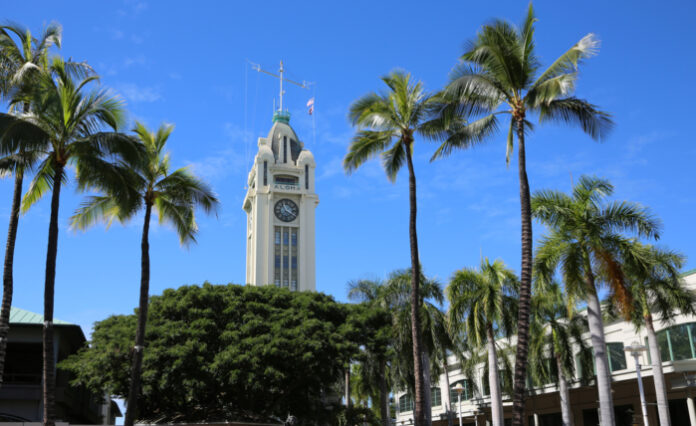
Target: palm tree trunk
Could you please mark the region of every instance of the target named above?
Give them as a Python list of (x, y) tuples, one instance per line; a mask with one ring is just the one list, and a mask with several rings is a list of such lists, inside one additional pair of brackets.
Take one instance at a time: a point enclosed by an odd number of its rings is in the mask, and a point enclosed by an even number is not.
[(532, 242), (532, 233), (530, 191), (526, 170), (526, 162), (524, 124), (524, 115), (517, 121), (518, 155), (519, 180), (520, 190), (521, 224), (521, 267), (518, 312), (516, 357), (515, 364), (513, 399), (513, 426), (524, 426), (525, 400), (524, 402), (527, 371), (526, 372), (528, 352), (530, 297), (531, 297)]
[(656, 335), (654, 328), (652, 315), (648, 310), (644, 317), (646, 325), (647, 334), (655, 389), (659, 420), (660, 426), (670, 426), (671, 422), (667, 397), (665, 380), (662, 368), (662, 362)]
[(138, 319), (132, 365), (126, 414), (124, 422), (124, 426), (132, 426), (137, 415), (138, 395), (140, 388), (141, 372), (144, 348), (144, 341), (147, 317), (150, 273), (149, 244), (149, 229), (152, 206), (148, 201), (146, 207), (141, 246), (141, 281), (139, 301)]
[(424, 412), (426, 424), (432, 424), (432, 398), (431, 371), (430, 358), (428, 353), (425, 349), (422, 354), (423, 376), (423, 386), (425, 390), (424, 401)]
[(55, 426), (55, 370), (54, 347), (53, 319), (56, 264), (57, 254), (59, 202), (64, 165), (57, 164), (54, 176), (48, 239), (46, 262), (44, 297), (43, 357), (43, 426)]
[(383, 426), (391, 426), (391, 420), (389, 410), (389, 394), (387, 381), (386, 376), (386, 361), (382, 360), (380, 363), (380, 375), (379, 379), (380, 401), (380, 414), (382, 421)]
[(555, 358), (558, 372), (560, 402), (562, 414), (562, 422), (563, 426), (572, 426), (574, 425), (571, 406), (570, 407), (568, 382), (563, 372), (563, 364), (560, 356), (556, 354)]
[(416, 225), (417, 212), (416, 189), (416, 181), (411, 153), (412, 142), (405, 145), (407, 161), (409, 173), (409, 200), (410, 208), (409, 229), (411, 260), (411, 270), (412, 274), (411, 281), (411, 325), (412, 329), (415, 393), (414, 422), (415, 426), (420, 426), (427, 425), (424, 408), (425, 400), (425, 390), (423, 384), (423, 371), (421, 361), (421, 344), (419, 311), (420, 303), (419, 289), (420, 271)]
[(446, 409), (448, 424), (448, 426), (453, 426), (452, 401), (450, 401), (450, 383), (448, 374), (447, 353), (443, 348), (443, 369), (445, 377), (446, 392), (448, 405), (447, 405)]
[(3, 279), (3, 290), (2, 305), (0, 313), (0, 386), (2, 386), (7, 340), (9, 329), (9, 319), (13, 294), (13, 262), (15, 245), (18, 226), (23, 180), (23, 172), (18, 170), (15, 173), (15, 179), (9, 226), (4, 262)]
[(489, 366), (489, 383), (491, 402), (492, 426), (504, 426), (504, 417), (502, 403), (502, 397), (499, 374), (495, 342), (495, 338), (491, 324), (487, 324), (487, 331), (488, 360)]
[(591, 270), (587, 269), (586, 274), (586, 278), (588, 289), (587, 305), (588, 319), (588, 323), (594, 355), (596, 368), (596, 377), (599, 400), (600, 412), (600, 424), (603, 426), (615, 426), (613, 401), (611, 391), (611, 377), (608, 359), (607, 355), (601, 307), (594, 283), (594, 277)]

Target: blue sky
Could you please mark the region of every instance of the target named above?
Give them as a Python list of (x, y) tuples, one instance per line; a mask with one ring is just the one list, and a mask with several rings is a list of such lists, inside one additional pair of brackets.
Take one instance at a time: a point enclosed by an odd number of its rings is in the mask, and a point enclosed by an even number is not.
[[(290, 78), (317, 82), (312, 93), (289, 86), (285, 102), (293, 114), (291, 123), (317, 161), (317, 289), (345, 301), (347, 281), (360, 278), (379, 278), (409, 264), (407, 179), (404, 173), (391, 185), (375, 160), (348, 177), (340, 165), (353, 132), (345, 116), (350, 103), (366, 92), (382, 88), (379, 76), (397, 67), (410, 71), (432, 91), (444, 85), (466, 41), (490, 18), (503, 17), (519, 23), (528, 3), (520, 1), (474, 2), (216, 2), (202, 1), (181, 3), (128, 0), (107, 2), (8, 2), (3, 5), (3, 18), (23, 23), (36, 32), (53, 19), (64, 25), (63, 56), (92, 63), (106, 85), (125, 98), (131, 117), (155, 127), (164, 121), (177, 124), (169, 144), (175, 166), (189, 165), (212, 184), (223, 204), (217, 218), (200, 217), (198, 244), (182, 249), (173, 230), (155, 225), (151, 234), (152, 294), (188, 283), (243, 283), (245, 274), (245, 214), (241, 208), (245, 182), (259, 136), (268, 134), (278, 81), (250, 70), (247, 59), (273, 70), (283, 58)], [(693, 224), (696, 182), (692, 100), (696, 97), (693, 81), (696, 5), (692, 2), (589, 1), (577, 2), (537, 1), (537, 49), (546, 65), (590, 31), (602, 38), (602, 50), (582, 67), (577, 94), (611, 112), (618, 126), (606, 142), (598, 144), (576, 129), (557, 126), (538, 127), (528, 140), (528, 170), (532, 190), (547, 188), (568, 190), (572, 178), (588, 173), (608, 178), (616, 185), (616, 198), (639, 202), (650, 207), (665, 223), (661, 244), (688, 255), (687, 269), (696, 267), (696, 235)], [(486, 145), (431, 164), (427, 161), (436, 146), (419, 140), (415, 151), (418, 182), (420, 255), (427, 274), (445, 282), (456, 269), (477, 265), (481, 255), (502, 259), (512, 268), (519, 271), (519, 195), (515, 162), (506, 169), (504, 135), (496, 136)], [(141, 217), (124, 226), (98, 227), (83, 233), (68, 230), (68, 219), (83, 197), (70, 185), (61, 200), (55, 317), (81, 324), (88, 334), (92, 323), (113, 313), (131, 313), (138, 300)], [(47, 198), (21, 218), (16, 253), (14, 306), (41, 313), (49, 207)], [(0, 180), (0, 224), (8, 222), (12, 181)], [(311, 96), (316, 96), (315, 122), (306, 114), (304, 105)], [(535, 238), (543, 234), (541, 226), (534, 226)]]

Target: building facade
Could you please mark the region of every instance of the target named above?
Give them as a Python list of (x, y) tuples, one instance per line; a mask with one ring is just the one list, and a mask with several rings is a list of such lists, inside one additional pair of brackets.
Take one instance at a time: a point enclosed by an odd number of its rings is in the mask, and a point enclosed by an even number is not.
[[(0, 391), (0, 422), (41, 422), (43, 418), (42, 391), (43, 345), (42, 346), (43, 319), (42, 315), (12, 307), (10, 313), (10, 326), (6, 351), (3, 381)], [(99, 397), (90, 393), (83, 387), (70, 385), (73, 378), (69, 372), (56, 369), (55, 408), (57, 421), (75, 424), (115, 424), (115, 417), (122, 415), (113, 401), (106, 394), (102, 403)], [(80, 326), (55, 319), (54, 324), (54, 360), (56, 364), (83, 347), (86, 341)]]
[(315, 209), (319, 202), (315, 189), (315, 163), (312, 153), (306, 149), (289, 123), (290, 113), (277, 111), (273, 117), (273, 125), (267, 137), (258, 139), (258, 150), (247, 182), (248, 188), (242, 207), (247, 214), (246, 269), (246, 283), (252, 285), (274, 285), (294, 291), (315, 291)]
[[(696, 426), (696, 316), (679, 315), (672, 324), (655, 322), (667, 389), (672, 426)], [(433, 425), (448, 425), (448, 411), (452, 416), (454, 426), (459, 425), (458, 393), (454, 390), (460, 383), (464, 389), (461, 394), (462, 425), (490, 425), (490, 402), (483, 363), (478, 367), (474, 377), (465, 377), (455, 356), (449, 356), (447, 377), (433, 378), (431, 392)], [(647, 346), (647, 335), (644, 329), (637, 331), (630, 322), (617, 321), (605, 324), (605, 333), (612, 377), (612, 391), (617, 425), (642, 424), (642, 411), (634, 359), (624, 350), (635, 341)], [(530, 426), (550, 426), (561, 425), (560, 398), (556, 382), (530, 388), (526, 401), (527, 421)], [(571, 409), (575, 425), (598, 426), (598, 397), (594, 380), (583, 380), (579, 355), (576, 359), (576, 377), (569, 380)], [(648, 409), (649, 425), (659, 425), (649, 353), (645, 351), (639, 359)], [(413, 424), (413, 399), (410, 394), (400, 392), (396, 394), (397, 416), (397, 425)], [(512, 400), (510, 395), (503, 395), (505, 424), (511, 423), (512, 411)], [(696, 270), (683, 275), (687, 287), (696, 291)], [(499, 347), (513, 346), (517, 343), (514, 339), (498, 341)], [(590, 333), (585, 333), (582, 338), (590, 345)], [(469, 380), (476, 380), (475, 387)]]

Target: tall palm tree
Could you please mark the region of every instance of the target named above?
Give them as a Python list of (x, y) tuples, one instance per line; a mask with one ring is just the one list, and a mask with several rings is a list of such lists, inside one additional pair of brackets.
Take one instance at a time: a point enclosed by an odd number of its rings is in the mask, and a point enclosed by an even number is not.
[(607, 283), (611, 297), (626, 317), (633, 307), (622, 260), (635, 256), (636, 243), (624, 233), (630, 233), (632, 237), (659, 238), (660, 223), (643, 206), (628, 202), (609, 202), (604, 199), (613, 193), (613, 187), (607, 180), (582, 176), (574, 187), (571, 195), (556, 191), (541, 191), (534, 194), (531, 205), (534, 217), (548, 228), (549, 232), (541, 241), (536, 253), (535, 269), (547, 282), (559, 266), (571, 305), (579, 298), (586, 300), (588, 323), (595, 360), (600, 409), (600, 421), (602, 425), (614, 425), (614, 413), (611, 392), (611, 380), (605, 340), (601, 307), (598, 292), (599, 283)]
[(588, 34), (557, 59), (544, 71), (540, 73), (540, 61), (535, 52), (534, 29), (535, 17), (531, 3), (521, 28), (499, 19), (482, 27), (475, 38), (469, 42), (461, 58), (462, 62), (452, 73), (451, 81), (444, 91), (445, 104), (437, 121), (450, 128), (449, 135), (435, 153), (433, 159), (449, 155), (456, 149), (465, 149), (486, 141), (498, 131), (501, 114), (509, 114), (506, 160), (509, 163), (516, 135), (517, 139), (521, 218), (521, 262), (518, 337), (514, 382), (513, 425), (520, 426), (524, 423), (524, 407), (532, 269), (532, 231), (529, 184), (526, 169), (526, 154), (525, 137), (533, 129), (530, 117), (536, 116), (539, 123), (558, 122), (578, 126), (594, 139), (599, 140), (606, 136), (612, 125), (609, 115), (598, 110), (596, 106), (571, 95), (574, 89), (580, 62), (596, 53), (599, 44), (594, 34)]
[[(60, 47), (62, 29), (59, 24), (52, 23), (45, 28), (39, 39), (34, 38), (29, 30), (17, 24), (0, 25), (0, 99), (11, 99), (16, 92), (20, 91), (20, 87), (29, 85), (36, 72), (47, 67), (49, 51), (53, 45)], [(3, 382), (3, 374), (7, 340), (9, 329), (9, 318), (13, 294), (13, 266), (15, 242), (18, 230), (20, 206), (25, 172), (31, 168), (37, 157), (35, 152), (29, 152), (19, 147), (0, 159), (0, 173), (14, 175), (14, 185), (3, 270), (3, 289), (2, 306), (0, 312), (0, 387)], [(27, 113), (30, 106), (27, 102), (21, 105), (21, 113)]]
[(150, 275), (149, 242), (149, 230), (152, 212), (154, 207), (161, 224), (165, 222), (173, 225), (179, 237), (181, 245), (197, 241), (195, 237), (198, 229), (194, 213), (198, 206), (208, 213), (214, 212), (220, 202), (207, 184), (200, 180), (184, 167), (170, 172), (170, 156), (164, 149), (167, 141), (173, 129), (172, 125), (162, 124), (156, 132), (151, 132), (141, 123), (136, 123), (135, 133), (144, 147), (144, 154), (125, 163), (131, 172), (126, 180), (126, 191), (119, 182), (103, 180), (94, 186), (104, 194), (89, 197), (71, 219), (72, 226), (79, 229), (85, 229), (99, 221), (110, 223), (115, 219), (123, 222), (132, 218), (144, 207), (144, 219), (141, 246), (141, 278), (137, 326), (125, 422), (125, 426), (132, 426), (137, 414), (137, 400), (140, 389), (141, 371), (144, 350)]
[(13, 151), (12, 142), (21, 139), (23, 147), (28, 151), (35, 150), (43, 153), (43, 160), (37, 167), (37, 171), (22, 201), (22, 210), (26, 211), (49, 191), (51, 192), (51, 211), (49, 224), (44, 294), (43, 363), (43, 420), (45, 425), (53, 426), (55, 421), (55, 370), (53, 336), (53, 321), (55, 278), (58, 236), (58, 215), (60, 203), (60, 190), (69, 178), (65, 167), (75, 165), (77, 186), (82, 188), (102, 179), (118, 180), (122, 170), (116, 163), (119, 158), (131, 158), (138, 155), (139, 149), (134, 140), (114, 131), (100, 131), (104, 129), (116, 130), (123, 121), (124, 111), (121, 102), (103, 89), (94, 89), (88, 92), (86, 87), (98, 77), (91, 76), (76, 81), (69, 63), (65, 63), (60, 57), (54, 57), (47, 72), (39, 73), (27, 92), (17, 97), (12, 102), (28, 102), (31, 106), (29, 112), (19, 116), (0, 113), (0, 142), (4, 152)]
[(496, 341), (496, 336), (510, 336), (513, 331), (519, 284), (518, 280), (514, 273), (498, 259), (492, 263), (485, 257), (478, 269), (468, 268), (457, 271), (452, 278), (446, 290), (447, 298), (450, 304), (448, 315), (450, 325), (455, 328), (456, 333), (466, 332), (470, 342), (479, 347), (488, 347), (488, 381), (490, 389), (492, 420), (493, 426), (500, 426), (504, 425), (502, 398)]
[(626, 311), (637, 330), (645, 327), (647, 335), (660, 424), (669, 426), (671, 423), (661, 356), (654, 326), (654, 313), (658, 314), (658, 320), (667, 323), (671, 323), (676, 315), (680, 314), (696, 315), (696, 295), (684, 286), (678, 270), (684, 265), (684, 258), (681, 254), (636, 242), (636, 246), (629, 259), (625, 260), (624, 268), (626, 273), (633, 302), (633, 308)]
[(370, 93), (351, 104), (349, 116), (351, 121), (359, 130), (353, 138), (344, 161), (344, 167), (349, 174), (372, 157), (381, 155), (384, 168), (389, 178), (393, 183), (405, 160), (408, 166), (409, 178), (409, 229), (411, 260), (411, 322), (413, 371), (415, 375), (415, 404), (414, 421), (417, 426), (423, 425), (426, 419), (425, 402), (429, 390), (424, 387), (423, 365), (420, 359), (421, 347), (419, 304), (420, 269), (416, 225), (417, 210), (416, 197), (416, 180), (412, 157), (416, 134), (426, 134), (425, 122), (433, 99), (424, 91), (422, 83), (413, 81), (410, 75), (396, 70), (381, 78), (389, 90), (382, 93)]
[[(537, 285), (532, 300), (532, 319), (530, 327), (530, 350), (533, 355), (530, 359), (530, 370), (532, 377), (540, 383), (547, 383), (551, 380), (556, 381), (558, 385), (563, 426), (573, 426), (573, 417), (569, 397), (569, 390), (568, 379), (574, 377), (575, 371), (573, 347), (578, 347), (582, 350), (586, 350), (582, 334), (587, 328), (587, 320), (575, 312), (574, 306), (569, 306), (558, 283), (553, 282), (546, 285)], [(554, 370), (556, 374), (552, 378)]]

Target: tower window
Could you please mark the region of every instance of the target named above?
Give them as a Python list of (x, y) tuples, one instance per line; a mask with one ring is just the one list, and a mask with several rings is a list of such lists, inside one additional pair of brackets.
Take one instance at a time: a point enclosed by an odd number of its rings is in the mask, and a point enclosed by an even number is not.
[(298, 268), (298, 233), (297, 228), (276, 226), (274, 229), (274, 270), (273, 274), (274, 284), (278, 287), (287, 288), (293, 291), (298, 291), (298, 279), (299, 275)]
[(263, 182), (264, 186), (267, 186), (268, 184), (267, 176), (268, 172), (267, 161), (264, 161), (263, 178)]
[(290, 185), (299, 187), (299, 185), (298, 178), (294, 176), (284, 175), (275, 175), (274, 178), (274, 182), (275, 184), (286, 185)]
[(309, 190), (309, 176), (308, 165), (305, 164), (305, 189)]
[(287, 163), (287, 138), (285, 135), (283, 138), (283, 144), (284, 158), (283, 162), (286, 163)]

